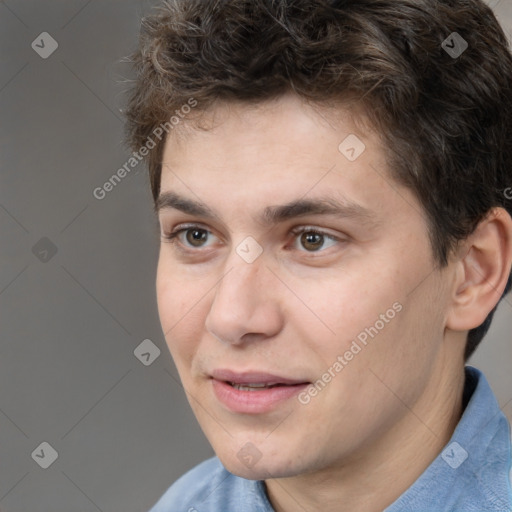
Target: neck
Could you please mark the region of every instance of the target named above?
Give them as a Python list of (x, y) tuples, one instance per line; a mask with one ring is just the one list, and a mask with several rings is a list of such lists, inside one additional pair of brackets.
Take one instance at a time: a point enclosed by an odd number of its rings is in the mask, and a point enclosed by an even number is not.
[(363, 512), (380, 512), (391, 504), (413, 484), (438, 455), (449, 441), (462, 414), (462, 399), (464, 383), (464, 369), (457, 360), (458, 366), (451, 369), (438, 368), (424, 392), (412, 406), (405, 406), (409, 410), (398, 423), (377, 440), (335, 467), (330, 467), (308, 474), (266, 481), (268, 496), (276, 512), (294, 512), (298, 510), (306, 512), (346, 512), (356, 510)]

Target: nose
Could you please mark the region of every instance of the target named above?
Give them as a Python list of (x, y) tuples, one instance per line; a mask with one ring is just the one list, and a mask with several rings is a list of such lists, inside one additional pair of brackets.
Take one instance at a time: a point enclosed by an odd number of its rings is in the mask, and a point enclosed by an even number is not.
[(205, 322), (205, 329), (212, 335), (223, 342), (235, 345), (240, 345), (252, 341), (263, 340), (276, 335), (283, 328), (283, 317), (277, 289), (278, 281), (261, 257), (252, 263), (246, 263), (235, 253), (226, 266), (227, 271), (217, 284), (212, 303)]

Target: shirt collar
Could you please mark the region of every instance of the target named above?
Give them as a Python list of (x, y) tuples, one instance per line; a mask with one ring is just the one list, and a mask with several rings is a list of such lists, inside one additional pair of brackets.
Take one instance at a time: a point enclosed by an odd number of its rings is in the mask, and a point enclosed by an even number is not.
[(449, 511), (480, 512), (489, 510), (508, 512), (512, 511), (512, 494), (509, 474), (511, 469), (511, 454), (510, 427), (484, 375), (477, 369), (466, 365), (465, 372), (464, 401), (467, 405), (451, 439), (439, 455), (412, 486), (383, 512), (422, 512), (431, 511), (440, 512)]

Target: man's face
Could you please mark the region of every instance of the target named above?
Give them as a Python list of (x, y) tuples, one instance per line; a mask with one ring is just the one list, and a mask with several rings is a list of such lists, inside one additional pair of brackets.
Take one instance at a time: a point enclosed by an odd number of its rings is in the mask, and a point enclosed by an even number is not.
[[(335, 124), (330, 124), (322, 114), (290, 95), (258, 107), (219, 105), (214, 112), (214, 122), (209, 130), (189, 130), (181, 140), (170, 136), (164, 151), (159, 217), (163, 235), (182, 230), (171, 242), (162, 239), (157, 278), (157, 296), (162, 327), (191, 405), (205, 433), (224, 465), (232, 472), (253, 479), (288, 476), (324, 469), (359, 457), (405, 425), (410, 429), (426, 427), (409, 410), (419, 411), (434, 400), (446, 354), (442, 337), (450, 288), (433, 261), (424, 212), (413, 194), (390, 178), (381, 143), (375, 133), (361, 133), (342, 108)], [(340, 211), (330, 212), (314, 205), (333, 206), (337, 203)], [(188, 208), (198, 202), (203, 210)], [(301, 204), (288, 208), (282, 206), (296, 202)]]

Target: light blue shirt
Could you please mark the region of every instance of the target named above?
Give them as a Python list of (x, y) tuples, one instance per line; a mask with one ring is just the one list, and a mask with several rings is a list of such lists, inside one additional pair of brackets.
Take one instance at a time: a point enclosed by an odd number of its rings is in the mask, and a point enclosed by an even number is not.
[[(464, 401), (467, 405), (451, 439), (438, 456), (417, 480), (392, 504), (382, 512), (512, 512), (510, 427), (484, 375), (477, 369), (466, 365), (466, 379), (464, 393)], [(267, 496), (264, 482), (248, 480), (231, 474), (223, 467), (218, 458), (214, 457), (200, 464), (184, 475), (170, 487), (149, 512), (274, 512)]]

